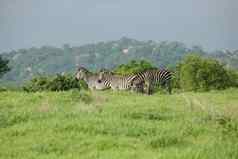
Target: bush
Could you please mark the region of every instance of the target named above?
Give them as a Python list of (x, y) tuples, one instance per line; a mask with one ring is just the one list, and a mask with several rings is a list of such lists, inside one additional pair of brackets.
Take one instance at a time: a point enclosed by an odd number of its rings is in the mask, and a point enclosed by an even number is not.
[(238, 72), (237, 72), (234, 70), (229, 70), (227, 71), (229, 76), (229, 81), (232, 87), (238, 87)]
[(64, 91), (75, 88), (80, 89), (80, 83), (71, 75), (61, 75), (57, 74), (56, 76), (52, 77), (46, 76), (42, 76), (36, 77), (31, 80), (23, 86), (23, 90), (27, 91), (28, 92), (47, 91)]
[(5, 87), (1, 87), (0, 85), (0, 92), (8, 91), (7, 90), (7, 88)]
[(10, 71), (10, 69), (8, 65), (9, 61), (10, 60), (5, 59), (4, 60), (0, 54), (0, 79), (6, 72)]
[(77, 80), (72, 76), (68, 75), (69, 76), (65, 75), (58, 75), (52, 79), (49, 86), (49, 90), (54, 91), (61, 91), (68, 90), (74, 88), (80, 88), (80, 86)]
[(122, 64), (117, 67), (112, 71), (118, 74), (123, 74), (121, 75), (130, 74), (137, 73), (142, 71), (146, 71), (145, 70), (154, 68), (151, 63), (148, 62), (144, 60), (138, 61), (133, 60), (131, 61), (127, 64)]
[(217, 60), (211, 59), (206, 59), (201, 57), (197, 55), (190, 55), (186, 57), (185, 57), (183, 61), (179, 64), (177, 66), (176, 75), (177, 73), (177, 78), (175, 84), (180, 85), (178, 86), (184, 90), (191, 91), (196, 91), (200, 90), (205, 91), (213, 89), (224, 89), (228, 87), (234, 86), (238, 83), (233, 82), (237, 80), (236, 74), (232, 71), (225, 69), (224, 65), (220, 64)]

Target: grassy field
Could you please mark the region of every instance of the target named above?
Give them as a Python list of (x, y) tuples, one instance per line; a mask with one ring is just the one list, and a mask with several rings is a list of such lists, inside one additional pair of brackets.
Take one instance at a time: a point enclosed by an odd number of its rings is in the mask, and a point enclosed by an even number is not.
[(127, 92), (113, 92), (109, 91), (101, 92), (80, 92), (76, 91), (60, 92), (25, 93), (23, 92), (0, 92), (0, 158), (6, 159), (11, 158), (28, 159), (39, 158), (59, 159), (63, 158), (102, 159), (178, 159), (207, 159), (225, 159), (238, 159), (238, 89), (230, 89), (223, 91), (215, 91), (204, 93), (183, 93), (170, 95), (160, 94), (156, 94), (149, 96)]

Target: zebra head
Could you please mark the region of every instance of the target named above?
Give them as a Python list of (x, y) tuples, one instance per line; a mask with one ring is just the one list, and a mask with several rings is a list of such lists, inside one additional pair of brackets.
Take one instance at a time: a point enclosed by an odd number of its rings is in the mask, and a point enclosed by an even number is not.
[(137, 78), (137, 74), (134, 79), (131, 81), (130, 82), (131, 90), (135, 92), (138, 92), (143, 93), (145, 88), (145, 81), (143, 80), (138, 80)]
[(109, 70), (106, 69), (102, 69), (100, 70), (98, 76), (99, 74), (98, 82), (100, 83), (104, 80), (110, 76), (114, 75), (114, 73)]
[(83, 67), (79, 67), (75, 75), (75, 78), (78, 80), (85, 80), (90, 72), (85, 68)]

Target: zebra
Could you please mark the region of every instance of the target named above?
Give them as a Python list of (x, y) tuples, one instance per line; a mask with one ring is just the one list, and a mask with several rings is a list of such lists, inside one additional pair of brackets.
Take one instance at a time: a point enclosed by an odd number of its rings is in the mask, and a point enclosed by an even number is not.
[[(129, 75), (117, 75), (109, 71), (103, 71), (99, 73), (99, 78), (98, 82), (102, 83), (106, 86), (111, 88), (113, 90), (130, 90), (132, 86), (132, 82), (136, 76), (136, 75), (133, 74)], [(134, 91), (139, 92), (141, 90), (139, 86), (140, 86), (138, 83), (134, 89)]]
[(110, 88), (111, 87), (109, 87), (105, 85), (101, 82), (99, 82), (99, 75), (97, 74), (95, 74), (89, 71), (85, 68), (83, 67), (79, 67), (75, 75), (76, 79), (79, 80), (84, 80), (87, 84), (90, 90), (102, 90)]
[(157, 84), (161, 85), (166, 87), (170, 95), (172, 90), (171, 86), (172, 72), (169, 71), (165, 69), (150, 69), (148, 70), (147, 70), (137, 73), (135, 78), (133, 79), (132, 84), (132, 89), (136, 89), (138, 88), (138, 84), (141, 85), (143, 85), (143, 92), (144, 90), (146, 94), (151, 94), (154, 86)]

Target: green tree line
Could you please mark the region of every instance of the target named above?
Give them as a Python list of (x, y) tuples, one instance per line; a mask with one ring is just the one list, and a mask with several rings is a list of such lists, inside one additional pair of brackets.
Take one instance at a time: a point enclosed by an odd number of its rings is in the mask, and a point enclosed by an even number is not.
[[(216, 60), (209, 58), (204, 58), (195, 54), (196, 55), (192, 54), (185, 57), (181, 62), (176, 65), (176, 69), (168, 70), (173, 72), (173, 77), (171, 81), (172, 87), (174, 89), (178, 89), (182, 91), (201, 91), (218, 90), (225, 89), (231, 87), (238, 87), (238, 73), (233, 70), (225, 68), (223, 64)], [(85, 89), (86, 87), (83, 81), (77, 82), (72, 75), (57, 75), (55, 76), (41, 76), (33, 78), (33, 79), (25, 84), (24, 90), (29, 92), (44, 91), (46, 90), (51, 91), (63, 91), (71, 89)], [(144, 60), (138, 61), (133, 60), (126, 64), (122, 64), (117, 67), (111, 71), (117, 74), (123, 75), (137, 73), (148, 69), (152, 69), (157, 68), (149, 62)]]

